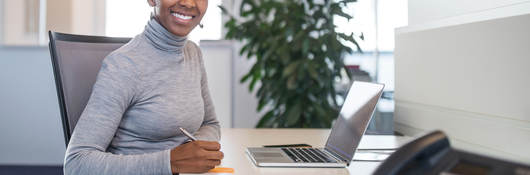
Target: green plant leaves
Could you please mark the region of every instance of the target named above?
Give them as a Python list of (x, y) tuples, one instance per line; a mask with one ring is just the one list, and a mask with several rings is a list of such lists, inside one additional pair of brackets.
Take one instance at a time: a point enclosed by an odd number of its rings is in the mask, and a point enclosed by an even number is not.
[(267, 127), (271, 127), (274, 121), (273, 115), (274, 113), (274, 111), (270, 111), (266, 113), (258, 122), (256, 126), (256, 127), (261, 128)]
[(310, 62), (307, 67), (307, 72), (308, 70), (309, 74), (311, 77), (312, 78), (319, 84), (321, 84), (321, 82), (319, 78), (318, 72), (316, 70), (316, 65), (311, 62)]
[(282, 77), (286, 77), (293, 74), (293, 72), (295, 72), (299, 65), (300, 65), (301, 61), (295, 61), (291, 63), (283, 70)]
[(296, 84), (297, 74), (293, 74), (289, 76), (287, 80), (287, 89), (292, 90), (296, 88), (297, 87)]
[(309, 44), (309, 39), (304, 39), (302, 43), (302, 53), (303, 55), (307, 55), (309, 50), (310, 44), (309, 46), (310, 42)]
[[(342, 17), (349, 19), (353, 17), (343, 11), (342, 7), (356, 0), (324, 1), (302, 0), (242, 0), (237, 18), (230, 14), (226, 8), (220, 7), (224, 14), (228, 14), (229, 20), (223, 25), (227, 30), (225, 38), (241, 41), (243, 45), (238, 54), (255, 62), (251, 69), (240, 80), (241, 84), (248, 82), (249, 91), (257, 90), (258, 105), (257, 110), (267, 110), (255, 127), (330, 127), (338, 112), (337, 95), (334, 85), (335, 80), (342, 78), (340, 72), (346, 70), (342, 58), (345, 53), (351, 53), (353, 50), (342, 43), (354, 43), (356, 51), (361, 51), (353, 34), (336, 33), (333, 17)], [(364, 39), (362, 33), (359, 38)]]
[(286, 116), (286, 125), (289, 126), (294, 125), (302, 118), (301, 114), (302, 110), (301, 107), (301, 103), (297, 103), (294, 105), (287, 109)]

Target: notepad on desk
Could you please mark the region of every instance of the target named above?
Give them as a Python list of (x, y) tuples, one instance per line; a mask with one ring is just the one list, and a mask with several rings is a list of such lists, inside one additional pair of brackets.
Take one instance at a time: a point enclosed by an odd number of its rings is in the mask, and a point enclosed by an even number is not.
[(402, 137), (391, 135), (364, 135), (356, 152), (353, 158), (353, 161), (383, 161), (387, 158), (396, 150), (401, 146), (406, 143), (412, 139), (411, 137)]
[(214, 168), (208, 171), (210, 173), (234, 173), (234, 169), (233, 168), (223, 167), (218, 167)]
[(405, 137), (390, 135), (364, 135), (359, 145), (358, 150), (394, 150), (398, 149), (401, 145), (398, 143), (404, 144), (411, 140), (411, 137)]

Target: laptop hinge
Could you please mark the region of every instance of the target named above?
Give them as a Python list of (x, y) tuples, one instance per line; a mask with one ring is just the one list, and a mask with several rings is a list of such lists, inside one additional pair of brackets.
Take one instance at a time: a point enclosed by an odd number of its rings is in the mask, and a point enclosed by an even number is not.
[(336, 159), (340, 160), (344, 162), (349, 166), (349, 163), (350, 165), (351, 160), (347, 160), (343, 158), (338, 154), (336, 153), (332, 150), (327, 148), (323, 148), (329, 153), (333, 155), (332, 156)]

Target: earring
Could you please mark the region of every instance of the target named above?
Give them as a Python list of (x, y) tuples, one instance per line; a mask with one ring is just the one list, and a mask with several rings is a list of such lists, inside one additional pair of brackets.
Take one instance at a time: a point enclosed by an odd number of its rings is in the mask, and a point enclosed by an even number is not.
[(203, 24), (201, 22), (199, 25), (200, 28), (203, 28)]

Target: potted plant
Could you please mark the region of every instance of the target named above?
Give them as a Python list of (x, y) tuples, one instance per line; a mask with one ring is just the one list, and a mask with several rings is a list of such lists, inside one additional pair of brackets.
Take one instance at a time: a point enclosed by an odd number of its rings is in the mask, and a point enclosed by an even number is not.
[[(256, 127), (278, 127), (329, 128), (338, 114), (339, 105), (336, 99), (338, 95), (333, 83), (342, 78), (341, 74), (345, 69), (342, 55), (356, 51), (361, 51), (356, 39), (362, 39), (362, 35), (358, 37), (352, 33), (348, 34), (335, 32), (334, 18), (341, 17), (349, 19), (353, 17), (342, 11), (343, 7), (356, 0), (323, 1), (303, 0), (241, 0), (239, 17), (235, 17), (229, 14), (225, 8), (221, 7), (224, 14), (229, 16), (229, 19), (224, 25), (227, 30), (225, 37), (229, 39), (239, 40), (243, 44), (239, 54), (249, 59), (254, 59), (255, 62), (250, 71), (241, 78), (240, 83), (249, 82), (249, 90), (253, 91), (257, 84), (260, 83), (256, 95), (259, 100), (257, 111), (267, 110), (258, 123)], [(345, 45), (348, 41), (357, 47), (353, 49)]]

